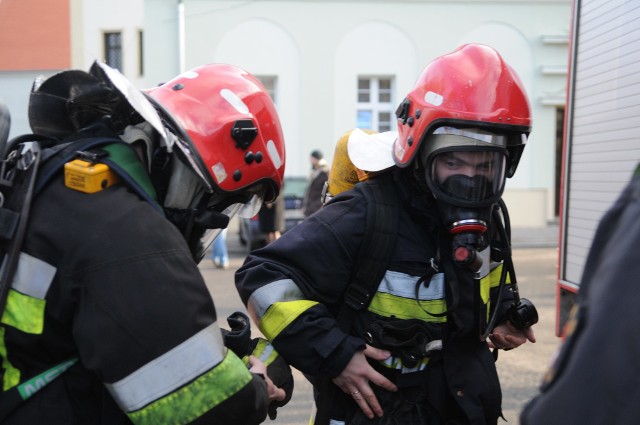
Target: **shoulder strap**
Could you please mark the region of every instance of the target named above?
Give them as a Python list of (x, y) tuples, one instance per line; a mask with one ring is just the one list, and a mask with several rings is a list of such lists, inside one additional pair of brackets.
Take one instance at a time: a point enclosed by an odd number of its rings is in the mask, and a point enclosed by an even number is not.
[(34, 188), (34, 195), (37, 195), (46, 185), (64, 166), (64, 164), (74, 159), (79, 151), (84, 151), (115, 143), (124, 143), (123, 141), (114, 137), (92, 137), (56, 145), (43, 151), (42, 164)]
[[(385, 273), (395, 249), (397, 234), (400, 201), (392, 181), (387, 175), (380, 175), (375, 178), (367, 180), (356, 185), (355, 189), (363, 193), (367, 205), (366, 228), (365, 235), (355, 265), (349, 285), (345, 291), (344, 300), (336, 319), (340, 328), (348, 333), (357, 313), (367, 308)], [(318, 381), (319, 391), (317, 402), (317, 411), (314, 420), (314, 425), (328, 425), (330, 421), (329, 414), (340, 392), (330, 379), (323, 377)]]
[(0, 423), (4, 421), (10, 414), (29, 398), (37, 392), (53, 381), (72, 366), (78, 361), (78, 357), (73, 357), (15, 386), (1, 393), (0, 394)]
[(364, 194), (367, 204), (366, 231), (350, 284), (345, 293), (343, 305), (337, 319), (343, 330), (347, 331), (355, 313), (367, 308), (387, 269), (395, 248), (397, 237), (399, 201), (396, 190), (391, 179), (387, 176), (379, 176), (356, 185), (356, 189)]
[(0, 267), (0, 316), (2, 315), (10, 286), (17, 267), (19, 254), (26, 229), (33, 192), (41, 157), (41, 151), (37, 142), (27, 142), (10, 159), (0, 161), (0, 217), (2, 221), (0, 227), (0, 252), (2, 267)]
[(45, 150), (43, 156), (43, 164), (35, 185), (34, 194), (39, 193), (45, 186), (62, 168), (64, 164), (74, 159), (79, 151), (87, 151), (99, 148), (109, 153), (108, 157), (98, 160), (106, 164), (140, 197), (151, 204), (159, 213), (165, 214), (157, 201), (157, 196), (148, 174), (130, 146), (119, 138), (111, 137), (94, 137), (92, 138), (82, 139), (61, 145)]
[(74, 159), (79, 151), (85, 151), (101, 147), (111, 155), (104, 162), (111, 167), (134, 192), (153, 206), (159, 213), (164, 214), (161, 206), (157, 203), (155, 190), (144, 168), (129, 145), (116, 137), (93, 137), (60, 144), (41, 150), (38, 138), (34, 136), (20, 141), (21, 145), (16, 144), (17, 148), (13, 157), (0, 162), (0, 256), (5, 266), (0, 269), (0, 314), (2, 313), (6, 299), (15, 271), (27, 224), (31, 201), (64, 166), (64, 164)]

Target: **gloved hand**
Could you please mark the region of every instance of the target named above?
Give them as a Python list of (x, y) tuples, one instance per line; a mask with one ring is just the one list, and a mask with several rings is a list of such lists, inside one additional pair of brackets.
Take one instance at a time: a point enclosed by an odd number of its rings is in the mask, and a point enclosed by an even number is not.
[(250, 319), (244, 313), (236, 311), (231, 315), (227, 317), (227, 321), (230, 327), (230, 330), (228, 330), (221, 328), (224, 344), (228, 348), (235, 353), (238, 357), (243, 358), (252, 352)]
[[(256, 338), (251, 341), (252, 350), (250, 354), (261, 360), (267, 367), (267, 374), (274, 384), (285, 391), (286, 397), (281, 401), (274, 401), (269, 405), (268, 414), (270, 419), (274, 420), (277, 414), (276, 409), (285, 405), (291, 400), (294, 386), (294, 381), (290, 366), (275, 350), (268, 340), (261, 338)], [(242, 359), (247, 363), (249, 355)]]
[(267, 374), (275, 386), (279, 387), (285, 391), (286, 395), (285, 399), (281, 401), (274, 401), (269, 405), (268, 414), (270, 419), (275, 420), (277, 413), (277, 408), (286, 405), (291, 399), (294, 386), (294, 381), (290, 367), (286, 362), (275, 350), (268, 340), (261, 338), (255, 338), (251, 339), (250, 320), (243, 312), (236, 312), (226, 318), (231, 330), (221, 329), (223, 335), (225, 346), (230, 349), (248, 365), (250, 355), (254, 356), (264, 363), (267, 367)]

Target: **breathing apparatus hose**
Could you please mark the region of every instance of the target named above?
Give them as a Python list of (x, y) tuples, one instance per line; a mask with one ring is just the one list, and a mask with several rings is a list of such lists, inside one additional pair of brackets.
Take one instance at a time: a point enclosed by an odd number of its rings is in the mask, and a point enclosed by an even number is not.
[[(483, 342), (489, 336), (495, 324), (498, 314), (498, 307), (501, 303), (506, 285), (507, 272), (511, 274), (513, 285), (517, 285), (515, 275), (511, 254), (510, 239), (510, 223), (507, 209), (502, 199), (500, 198), (498, 208), (493, 208), (492, 213), (500, 238), (503, 243), (503, 266), (500, 277), (498, 294), (494, 310), (488, 323), (485, 331), (480, 338)], [(513, 291), (517, 301), (517, 288)], [(502, 219), (498, 212), (501, 209), (503, 213)], [(504, 218), (504, 226), (502, 220)]]

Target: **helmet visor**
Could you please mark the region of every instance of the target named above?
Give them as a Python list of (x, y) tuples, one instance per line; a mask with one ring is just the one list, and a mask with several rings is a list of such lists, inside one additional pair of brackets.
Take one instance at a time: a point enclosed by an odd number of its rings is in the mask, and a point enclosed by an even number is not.
[[(227, 206), (219, 213), (213, 213), (219, 215), (226, 216), (229, 220), (237, 214), (242, 217), (252, 217), (257, 214), (263, 202), (263, 195), (264, 191), (260, 191), (259, 193), (255, 193), (247, 203), (234, 203)], [(191, 242), (194, 259), (198, 262), (203, 258), (207, 250), (212, 244), (215, 239), (226, 226), (220, 226), (212, 228), (207, 228), (201, 220), (200, 225), (201, 233), (199, 239)], [(219, 221), (217, 219), (225, 217), (218, 217), (211, 221), (212, 224)]]

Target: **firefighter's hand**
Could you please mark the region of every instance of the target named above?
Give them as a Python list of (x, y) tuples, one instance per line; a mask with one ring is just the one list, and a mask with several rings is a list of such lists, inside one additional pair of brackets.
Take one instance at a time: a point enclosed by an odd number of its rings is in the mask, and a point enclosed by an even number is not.
[(528, 341), (535, 343), (536, 340), (533, 329), (530, 327), (523, 330), (519, 330), (513, 326), (508, 320), (506, 323), (496, 326), (493, 331), (489, 336), (490, 340), (488, 342), (489, 347), (508, 350), (518, 347)]
[(372, 420), (374, 416), (382, 417), (383, 411), (369, 383), (371, 382), (389, 391), (397, 391), (396, 386), (389, 380), (372, 368), (367, 361), (366, 357), (378, 360), (383, 360), (389, 357), (390, 353), (387, 351), (375, 348), (367, 345), (365, 350), (356, 352), (342, 372), (332, 381), (343, 391), (351, 396), (367, 417)]
[(275, 386), (267, 374), (267, 369), (265, 364), (253, 355), (249, 357), (249, 363), (250, 369), (249, 369), (252, 373), (261, 374), (264, 378), (267, 385), (268, 394), (269, 402), (276, 401), (281, 401), (285, 399), (286, 395), (284, 390)]

